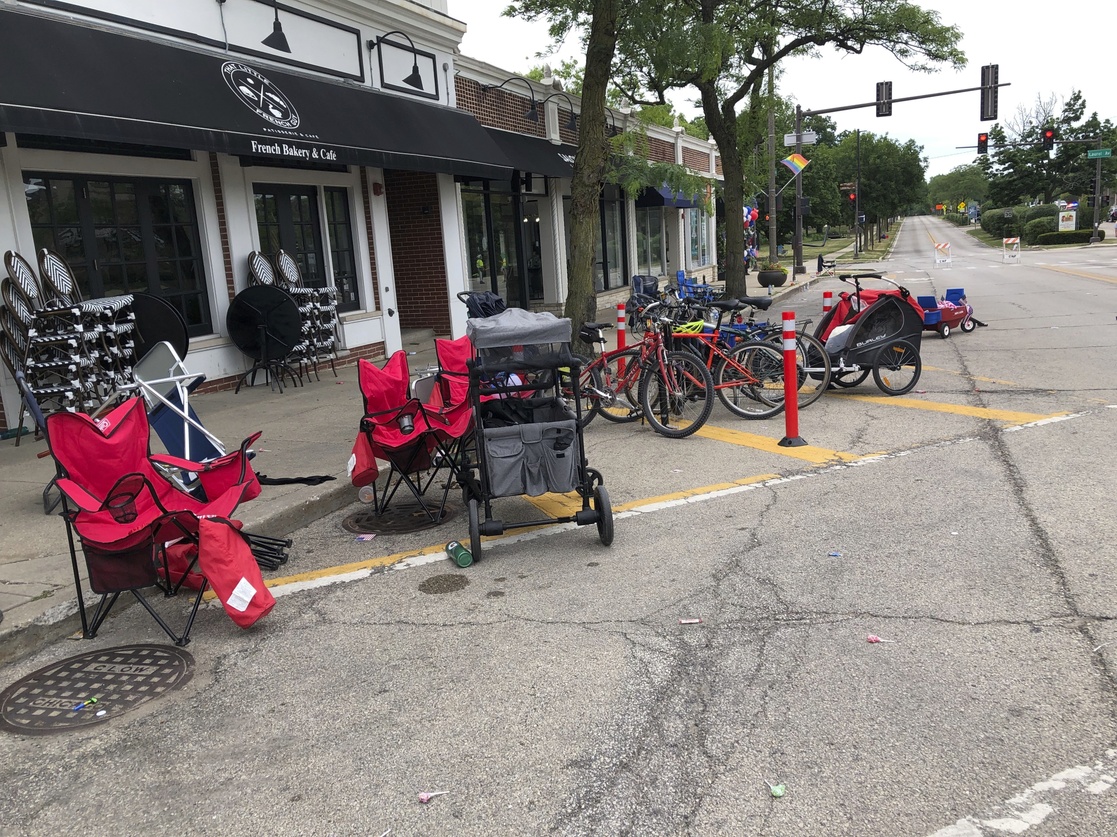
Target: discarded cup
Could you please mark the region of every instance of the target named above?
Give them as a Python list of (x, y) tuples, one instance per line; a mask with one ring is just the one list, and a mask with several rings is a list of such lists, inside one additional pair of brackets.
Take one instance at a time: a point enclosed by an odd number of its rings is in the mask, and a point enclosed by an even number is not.
[(473, 556), (471, 552), (459, 542), (455, 541), (451, 541), (446, 545), (445, 550), (447, 554), (450, 558), (458, 567), (463, 568), (469, 567), (473, 562)]

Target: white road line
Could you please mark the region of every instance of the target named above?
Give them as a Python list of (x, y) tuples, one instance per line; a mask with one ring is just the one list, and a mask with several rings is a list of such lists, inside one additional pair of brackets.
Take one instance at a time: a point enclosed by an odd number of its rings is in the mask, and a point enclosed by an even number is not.
[(1022, 834), (1034, 825), (1038, 825), (1057, 810), (1055, 802), (1065, 806), (1073, 803), (1073, 794), (1080, 793), (1099, 795), (1107, 792), (1117, 780), (1113, 774), (1117, 772), (1117, 750), (1111, 749), (1091, 767), (1079, 765), (1059, 772), (996, 806), (984, 816), (969, 816), (934, 832), (930, 837), (981, 837), (985, 835), (1005, 833)]

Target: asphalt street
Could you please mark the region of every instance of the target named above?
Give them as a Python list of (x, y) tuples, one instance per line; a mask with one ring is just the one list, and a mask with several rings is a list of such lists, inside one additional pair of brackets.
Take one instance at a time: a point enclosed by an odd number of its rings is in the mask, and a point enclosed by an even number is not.
[[(277, 609), (253, 631), (240, 631), (214, 606), (203, 608), (189, 650), (196, 663), (190, 683), (110, 722), (54, 736), (0, 735), (0, 834), (20, 835), (83, 833), (288, 835), (771, 835), (775, 837), (976, 837), (997, 834), (1100, 837), (1117, 833), (1117, 602), (1113, 351), (1117, 343), (1117, 247), (1025, 251), (1017, 265), (936, 218), (905, 220), (889, 259), (874, 266), (920, 295), (963, 286), (985, 328), (946, 339), (924, 332), (921, 380), (910, 394), (890, 399), (872, 384), (829, 392), (799, 415), (804, 448), (781, 448), (782, 418), (745, 422), (716, 405), (710, 424), (688, 440), (663, 439), (644, 426), (593, 422), (584, 435), (589, 463), (603, 472), (616, 512), (616, 541), (604, 548), (592, 527), (553, 526), (486, 541), (483, 560), (462, 571), (439, 551), (448, 539), (469, 540), (462, 512), (438, 529), (359, 542), (341, 524), (357, 507), (342, 510), (295, 533), (300, 573), (273, 581)], [(61, 641), (5, 669), (6, 682), (89, 648), (159, 640), (145, 614), (131, 607), (94, 642)], [(563, 498), (496, 500), (508, 518), (563, 506)], [(820, 317), (822, 297), (812, 290), (794, 298), (797, 317)], [(951, 262), (935, 263), (942, 242), (950, 242)]]

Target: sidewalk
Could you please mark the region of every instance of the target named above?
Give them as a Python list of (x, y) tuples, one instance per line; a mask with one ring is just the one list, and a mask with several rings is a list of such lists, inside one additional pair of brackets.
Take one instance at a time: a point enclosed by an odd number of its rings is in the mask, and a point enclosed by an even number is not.
[[(265, 485), (261, 497), (238, 508), (237, 515), (251, 531), (283, 538), (316, 520), (359, 501), (345, 471), (362, 411), (355, 364), (338, 368), (337, 378), (326, 368), (319, 380), (278, 393), (265, 385), (193, 396), (191, 402), (206, 427), (232, 449), (253, 431), (262, 431), (253, 465), (257, 472), (273, 478), (330, 475), (337, 479), (317, 485)], [(5, 487), (0, 504), (0, 666), (45, 644), (81, 630), (64, 523), (56, 513), (48, 516), (43, 513), (42, 491), (54, 474), (53, 459), (37, 455), (46, 451), (45, 443), (25, 436), (18, 447), (12, 439), (0, 443), (0, 467)], [(433, 342), (424, 334), (406, 347), (411, 373), (419, 373), (434, 362)], [(817, 281), (810, 272), (771, 290), (773, 296), (781, 296), (813, 286)], [(297, 538), (279, 575), (301, 572)], [(748, 287), (750, 295), (764, 295), (751, 275)], [(615, 346), (615, 329), (609, 329), (610, 346)], [(87, 605), (96, 599), (86, 589)], [(79, 563), (85, 576), (84, 564), (79, 552)]]

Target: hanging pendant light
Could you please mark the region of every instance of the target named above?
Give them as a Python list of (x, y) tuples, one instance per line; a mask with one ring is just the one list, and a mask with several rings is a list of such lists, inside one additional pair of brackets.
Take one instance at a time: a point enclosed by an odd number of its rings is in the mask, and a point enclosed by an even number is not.
[(278, 14), (278, 0), (275, 0), (275, 17), (273, 25), (273, 32), (262, 41), (262, 44), (278, 51), (291, 53), (291, 49), (284, 33), (282, 27)]

